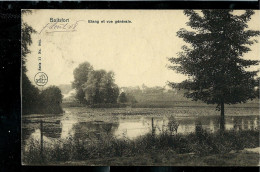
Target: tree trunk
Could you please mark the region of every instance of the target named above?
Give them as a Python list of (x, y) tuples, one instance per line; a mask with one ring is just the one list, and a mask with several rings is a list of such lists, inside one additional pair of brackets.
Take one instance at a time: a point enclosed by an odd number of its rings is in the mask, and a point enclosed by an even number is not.
[(221, 110), (220, 123), (220, 130), (222, 133), (225, 129), (225, 123), (224, 110), (224, 102), (221, 102)]
[(152, 135), (154, 138), (155, 132), (154, 121), (152, 117)]

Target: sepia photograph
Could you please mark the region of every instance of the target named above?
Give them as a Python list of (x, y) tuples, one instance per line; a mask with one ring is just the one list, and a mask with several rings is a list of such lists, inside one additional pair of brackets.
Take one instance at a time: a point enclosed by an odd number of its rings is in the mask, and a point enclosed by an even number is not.
[(21, 13), (21, 105), (22, 109), (21, 126), (21, 165), (66, 166), (260, 166), (259, 128), (260, 32), (260, 10), (206, 9), (198, 10), (80, 10), (42, 9), (23, 9)]

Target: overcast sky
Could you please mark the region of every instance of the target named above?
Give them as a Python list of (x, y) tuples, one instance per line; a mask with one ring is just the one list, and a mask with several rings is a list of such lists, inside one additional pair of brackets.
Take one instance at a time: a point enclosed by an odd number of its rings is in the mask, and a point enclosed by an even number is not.
[[(32, 82), (35, 75), (38, 71), (38, 50), (41, 48), (42, 66), (42, 71), (48, 75), (48, 83), (46, 86), (52, 85), (69, 84), (73, 81), (73, 70), (81, 63), (87, 61), (97, 70), (103, 69), (115, 72), (115, 81), (120, 87), (125, 86), (134, 86), (144, 84), (148, 86), (165, 86), (167, 81), (180, 82), (187, 78), (166, 68), (170, 64), (167, 59), (169, 57), (176, 57), (176, 53), (181, 51), (181, 46), (185, 43), (175, 35), (180, 28), (185, 28), (191, 30), (184, 25), (189, 19), (184, 15), (182, 10), (85, 10), (33, 10), (33, 14), (23, 15), (23, 21), (34, 28), (38, 33), (32, 35), (33, 44), (30, 47), (31, 52), (28, 56), (26, 65), (28, 70), (27, 74)], [(47, 28), (43, 29), (50, 21), (50, 18), (60, 18), (69, 19), (69, 25), (81, 20), (85, 20), (78, 22), (75, 32), (51, 32)], [(249, 29), (256, 29), (260, 30), (260, 14), (257, 10), (249, 24)], [(252, 51), (247, 54), (244, 58), (251, 59), (259, 59), (260, 53), (259, 43), (251, 47)], [(133, 23), (114, 24), (100, 23), (103, 20), (129, 20)], [(100, 24), (92, 23), (88, 23), (88, 20), (98, 20)], [(41, 40), (41, 47), (37, 45), (40, 38)]]

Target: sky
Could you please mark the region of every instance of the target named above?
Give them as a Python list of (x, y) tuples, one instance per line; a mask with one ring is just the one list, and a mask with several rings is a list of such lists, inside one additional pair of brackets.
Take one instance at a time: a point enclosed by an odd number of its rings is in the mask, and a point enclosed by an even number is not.
[[(130, 86), (135, 86), (144, 84), (150, 87), (155, 86), (165, 86), (168, 81), (175, 82), (181, 82), (187, 77), (176, 73), (166, 67), (170, 65), (168, 58), (173, 57), (177, 57), (177, 53), (181, 51), (181, 46), (185, 44), (182, 40), (176, 36), (176, 32), (181, 28), (191, 29), (187, 27), (185, 23), (188, 22), (188, 18), (184, 15), (182, 10), (32, 10), (32, 14), (27, 14), (22, 16), (22, 21), (33, 27), (38, 32), (32, 35), (32, 39), (33, 43), (29, 46), (31, 53), (27, 55), (27, 59), (26, 66), (28, 71), (27, 75), (34, 85), (34, 76), (39, 72), (38, 67), (39, 62), (38, 57), (41, 56), (41, 71), (47, 74), (48, 78), (48, 82), (45, 87), (52, 85), (69, 84), (73, 81), (73, 71), (79, 64), (87, 61), (92, 65), (95, 70), (102, 69), (115, 72), (115, 82), (119, 87)], [(260, 43), (251, 46), (252, 51), (244, 56), (245, 59), (259, 59), (260, 55)], [(51, 27), (50, 18), (54, 19), (59, 18), (69, 19), (68, 25), (63, 28), (59, 28)], [(260, 15), (259, 11), (255, 11), (256, 13), (248, 24), (250, 29), (260, 30)], [(115, 24), (115, 20), (124, 20), (131, 21), (131, 23), (119, 23)], [(113, 23), (101, 23), (102, 20), (109, 21), (113, 21)], [(88, 22), (90, 20), (100, 21), (98, 23)], [(41, 39), (41, 46), (37, 45)], [(41, 55), (37, 54), (41, 48)], [(61, 25), (66, 23), (57, 23)], [(240, 10), (235, 12), (241, 13)], [(259, 36), (258, 41), (260, 42)]]

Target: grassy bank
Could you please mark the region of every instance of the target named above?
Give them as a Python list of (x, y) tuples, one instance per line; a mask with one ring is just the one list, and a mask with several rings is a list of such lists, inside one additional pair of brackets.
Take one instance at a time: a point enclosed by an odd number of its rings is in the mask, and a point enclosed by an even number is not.
[[(176, 134), (166, 131), (159, 135), (148, 134), (140, 137), (134, 140), (124, 139), (118, 139), (110, 135), (103, 135), (96, 138), (97, 139), (91, 138), (87, 140), (80, 140), (72, 138), (55, 143), (49, 146), (45, 146), (44, 149), (43, 158), (40, 154), (40, 144), (37, 142), (31, 142), (28, 147), (27, 150), (23, 149), (23, 163), (32, 165), (41, 164), (71, 164), (76, 163), (88, 165), (131, 165), (135, 164), (142, 165), (191, 165), (201, 159), (203, 159), (202, 164), (207, 165), (226, 164), (223, 162), (223, 157), (230, 159), (241, 156), (234, 153), (232, 156), (229, 152), (233, 150), (241, 150), (245, 148), (259, 147), (259, 130), (237, 131), (227, 131), (223, 133), (218, 132), (214, 133), (208, 133), (200, 127), (196, 127), (196, 132), (186, 135)], [(253, 160), (251, 163), (258, 161), (258, 156), (250, 155)], [(241, 162), (245, 160), (241, 157), (242, 158)], [(258, 165), (256, 164), (248, 164), (251, 165)]]
[(170, 153), (155, 152), (153, 153), (140, 155), (125, 157), (108, 157), (100, 159), (92, 159), (85, 161), (76, 161), (56, 162), (52, 165), (89, 165), (103, 166), (106, 165), (108, 166), (112, 164), (115, 166), (122, 166), (126, 165), (131, 166), (151, 166), (151, 164), (155, 166), (213, 166), (257, 166), (259, 163), (259, 154), (255, 153), (246, 153), (240, 152), (232, 153), (218, 154), (203, 156), (187, 154), (176, 154), (174, 155)]
[[(216, 107), (216, 105), (206, 104), (202, 102), (190, 101), (151, 101), (147, 102), (142, 102), (127, 104), (119, 104), (121, 103), (113, 104), (98, 104), (90, 106), (87, 106), (91, 108), (122, 108), (126, 107), (139, 108), (165, 108), (184, 107), (209, 107), (215, 109)], [(251, 102), (240, 104), (230, 105), (226, 105), (227, 108), (259, 108), (259, 103), (257, 102), (252, 102), (251, 100)], [(76, 107), (88, 107), (85, 105), (77, 102), (63, 102), (62, 105), (63, 108)]]
[(114, 104), (108, 103), (104, 104), (106, 103), (97, 104), (89, 105), (85, 105), (78, 102), (64, 102), (63, 104), (62, 102), (62, 106), (63, 108), (78, 107), (94, 108), (124, 108), (130, 105), (127, 104), (119, 103)]

